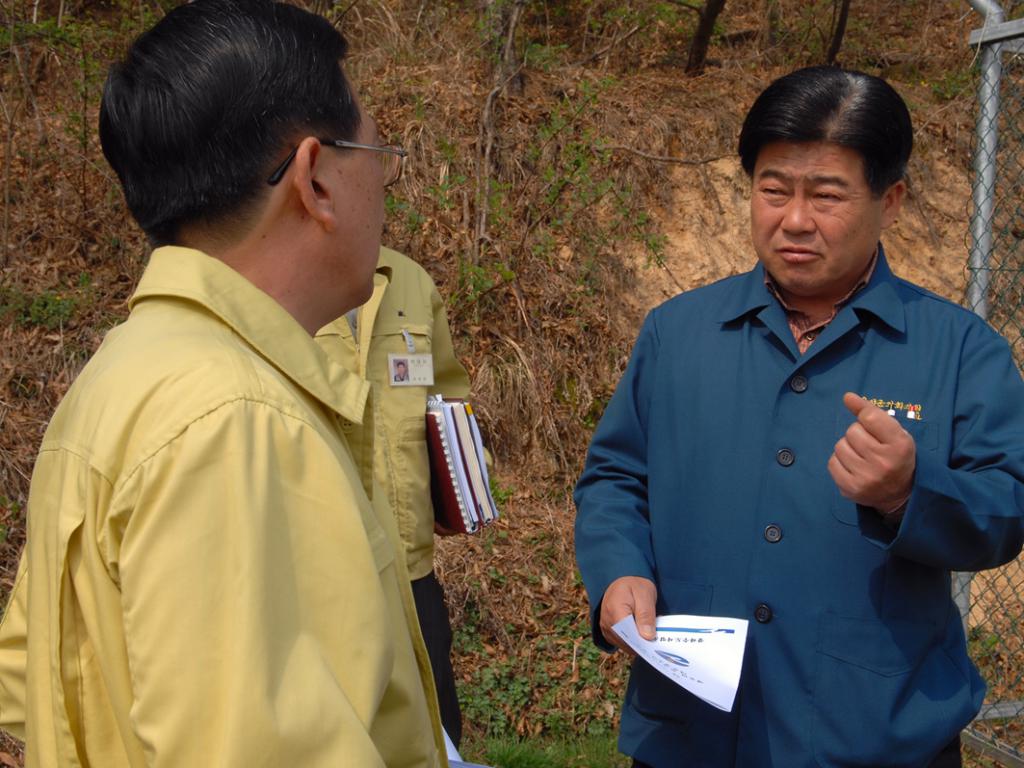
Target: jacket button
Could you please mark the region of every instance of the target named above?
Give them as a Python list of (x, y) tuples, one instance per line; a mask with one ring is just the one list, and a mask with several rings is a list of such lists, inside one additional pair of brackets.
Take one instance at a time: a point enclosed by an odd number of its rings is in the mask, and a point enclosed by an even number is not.
[(791, 390), (796, 393), (802, 393), (806, 391), (808, 387), (808, 381), (806, 377), (798, 374), (792, 377), (789, 383)]
[(770, 543), (778, 543), (782, 538), (782, 530), (778, 525), (770, 524), (764, 529), (764, 538)]
[(765, 624), (771, 621), (773, 616), (773, 613), (770, 607), (766, 603), (762, 603), (757, 605), (754, 612), (754, 616), (757, 622)]
[(795, 455), (791, 449), (783, 448), (777, 452), (777, 460), (779, 464), (785, 467), (791, 466), (795, 460)]

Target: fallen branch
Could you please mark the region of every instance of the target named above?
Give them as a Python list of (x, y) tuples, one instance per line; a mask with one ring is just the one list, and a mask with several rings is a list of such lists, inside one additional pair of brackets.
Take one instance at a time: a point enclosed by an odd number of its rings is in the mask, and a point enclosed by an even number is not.
[(655, 162), (660, 162), (684, 165), (699, 166), (727, 158), (732, 156), (732, 154), (696, 159), (656, 155), (648, 153), (638, 149), (622, 145), (605, 145), (592, 147), (595, 151), (606, 150), (626, 152)]

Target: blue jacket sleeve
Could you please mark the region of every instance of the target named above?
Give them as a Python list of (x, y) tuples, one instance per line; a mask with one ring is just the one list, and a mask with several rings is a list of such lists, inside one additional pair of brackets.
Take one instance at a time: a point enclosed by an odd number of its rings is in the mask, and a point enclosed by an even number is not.
[(911, 497), (898, 531), (889, 530), (869, 520), (878, 516), (861, 514), (863, 532), (871, 539), (902, 557), (945, 570), (976, 571), (1007, 563), (1020, 553), (1024, 539), (1024, 383), (1004, 340), (985, 326), (974, 323), (965, 335), (957, 378), (949, 457), (919, 450)]
[(577, 560), (590, 603), (593, 638), (601, 648), (611, 649), (602, 636), (598, 624), (602, 598), (610, 583), (623, 576), (638, 576), (655, 580), (648, 510), (647, 455), (648, 418), (659, 344), (653, 312), (645, 321), (626, 370), (593, 435), (584, 469), (575, 491), (576, 508), (575, 543)]

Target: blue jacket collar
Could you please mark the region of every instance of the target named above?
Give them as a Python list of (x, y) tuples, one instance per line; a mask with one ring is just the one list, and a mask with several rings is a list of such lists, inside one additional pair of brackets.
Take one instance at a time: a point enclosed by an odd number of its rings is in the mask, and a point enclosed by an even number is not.
[[(898, 281), (889, 268), (883, 247), (880, 243), (878, 259), (869, 283), (852, 298), (847, 306), (860, 314), (869, 312), (897, 332), (905, 332), (906, 327), (903, 301), (896, 289)], [(777, 301), (767, 290), (764, 280), (765, 276), (763, 265), (759, 263), (755, 268), (741, 276), (739, 290), (730, 293), (723, 303), (718, 319), (724, 323), (734, 321), (742, 317), (755, 314)]]

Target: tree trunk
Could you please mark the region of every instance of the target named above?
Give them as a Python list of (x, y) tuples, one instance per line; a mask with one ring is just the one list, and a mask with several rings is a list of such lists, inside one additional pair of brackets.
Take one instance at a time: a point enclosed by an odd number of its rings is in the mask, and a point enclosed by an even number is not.
[(834, 65), (838, 54), (842, 44), (846, 29), (851, 0), (841, 0), (841, 3), (836, 24), (829, 47), (826, 58), (826, 64), (830, 65)]
[(527, 4), (527, 0), (486, 0), (483, 9), (485, 23), (491, 31), (491, 40), (496, 58), (494, 73), (494, 86), (485, 100), (479, 124), (478, 150), (480, 154), (477, 162), (475, 199), (477, 220), (474, 229), (473, 247), (471, 257), (473, 265), (479, 265), (483, 243), (488, 240), (487, 223), (490, 195), (490, 180), (497, 132), (496, 113), (498, 101), (507, 90), (518, 94), (522, 92), (523, 82), (521, 71), (522, 62), (516, 51), (515, 44), (516, 30), (522, 14)]
[(726, 0), (706, 0), (703, 8), (700, 12), (700, 18), (696, 32), (690, 46), (687, 64), (685, 70), (688, 75), (698, 75), (704, 71), (709, 43), (718, 17), (725, 5)]

